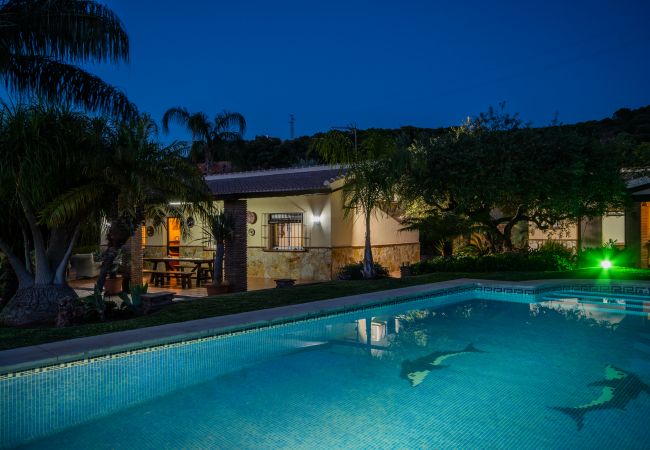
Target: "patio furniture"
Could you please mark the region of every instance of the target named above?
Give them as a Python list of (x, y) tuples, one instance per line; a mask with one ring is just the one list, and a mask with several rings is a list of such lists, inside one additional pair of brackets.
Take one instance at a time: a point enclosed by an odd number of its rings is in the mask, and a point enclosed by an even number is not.
[[(197, 282), (196, 286), (199, 287), (203, 283), (208, 281), (212, 268), (213, 262), (213, 258), (175, 257), (145, 257), (142, 261), (152, 263), (153, 267), (151, 270), (143, 271), (143, 273), (151, 273), (150, 281), (154, 284), (154, 273), (163, 272), (157, 268), (161, 263), (165, 265), (165, 273), (175, 272), (169, 276), (173, 276), (182, 280), (186, 277), (176, 274), (181, 273), (190, 274), (188, 279), (195, 278)], [(185, 272), (185, 268), (191, 268), (190, 272)], [(191, 265), (179, 265), (182, 263), (191, 263)]]
[(188, 289), (192, 287), (191, 278), (192, 280), (192, 272), (186, 272), (174, 270), (168, 271), (151, 271), (150, 281), (156, 286), (162, 287), (164, 285), (165, 281), (169, 282), (173, 278), (180, 280), (182, 289)]
[(97, 277), (99, 274), (101, 262), (95, 262), (94, 257), (92, 253), (88, 253), (86, 254), (75, 254), (70, 257), (71, 272), (74, 272), (76, 275), (75, 279)]

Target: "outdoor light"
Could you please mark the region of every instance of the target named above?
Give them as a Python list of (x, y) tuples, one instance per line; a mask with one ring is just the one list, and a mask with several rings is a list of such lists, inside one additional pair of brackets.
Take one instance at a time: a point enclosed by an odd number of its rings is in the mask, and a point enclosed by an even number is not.
[(605, 269), (606, 270), (612, 267), (612, 265), (611, 261), (607, 260), (602, 260), (600, 263), (601, 268)]
[(313, 215), (313, 216), (312, 220), (313, 224), (320, 224), (321, 220), (321, 216), (319, 215)]

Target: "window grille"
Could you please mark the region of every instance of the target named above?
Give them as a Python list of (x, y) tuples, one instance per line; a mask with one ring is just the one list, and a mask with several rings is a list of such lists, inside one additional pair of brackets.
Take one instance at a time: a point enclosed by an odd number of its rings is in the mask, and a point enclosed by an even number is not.
[(263, 215), (263, 220), (262, 239), (264, 247), (268, 250), (285, 251), (301, 251), (305, 249), (306, 236), (302, 213), (271, 213)]

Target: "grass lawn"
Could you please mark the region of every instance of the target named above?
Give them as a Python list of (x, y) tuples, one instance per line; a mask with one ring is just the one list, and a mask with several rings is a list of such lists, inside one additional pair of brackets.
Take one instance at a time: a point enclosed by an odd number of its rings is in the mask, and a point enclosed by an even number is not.
[(224, 295), (212, 298), (205, 298), (174, 304), (154, 314), (121, 321), (88, 324), (66, 328), (12, 328), (0, 327), (0, 350), (74, 338), (197, 319), (302, 303), (344, 296), (462, 278), (473, 278), (515, 281), (521, 281), (539, 279), (585, 279), (604, 278), (608, 279), (650, 281), (650, 270), (624, 269), (616, 268), (605, 272), (601, 269), (585, 269), (562, 272), (508, 272), (486, 273), (436, 273), (399, 279), (393, 278), (368, 281), (333, 281), (278, 290), (272, 289)]

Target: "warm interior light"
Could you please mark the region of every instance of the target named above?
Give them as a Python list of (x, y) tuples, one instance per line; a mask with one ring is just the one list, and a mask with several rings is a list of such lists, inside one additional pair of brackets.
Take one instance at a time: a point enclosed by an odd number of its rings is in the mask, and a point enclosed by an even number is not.
[(600, 264), (601, 268), (606, 269), (608, 269), (612, 267), (612, 265), (611, 261), (607, 260), (602, 260)]

